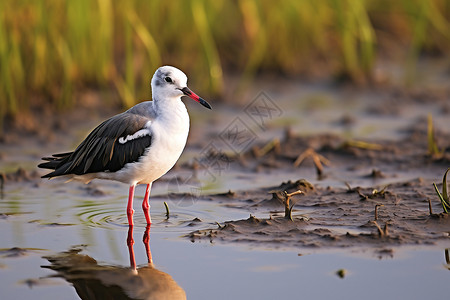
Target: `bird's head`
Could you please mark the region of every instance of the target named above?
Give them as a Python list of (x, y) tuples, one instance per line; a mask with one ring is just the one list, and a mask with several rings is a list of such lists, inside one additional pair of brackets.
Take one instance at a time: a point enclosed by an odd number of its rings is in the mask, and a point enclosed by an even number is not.
[(174, 67), (170, 66), (164, 66), (159, 68), (158, 68), (153, 77), (151, 82), (153, 97), (156, 98), (166, 99), (167, 98), (179, 98), (182, 96), (187, 96), (201, 104), (207, 108), (212, 109), (208, 102), (203, 99), (190, 90), (187, 86), (187, 76), (180, 70)]

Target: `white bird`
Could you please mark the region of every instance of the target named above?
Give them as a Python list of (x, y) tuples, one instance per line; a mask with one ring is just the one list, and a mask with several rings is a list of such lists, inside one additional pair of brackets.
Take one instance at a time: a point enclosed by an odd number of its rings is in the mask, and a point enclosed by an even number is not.
[(187, 76), (177, 68), (169, 66), (164, 66), (157, 69), (151, 81), (152, 95), (153, 101), (146, 101), (138, 104), (126, 111), (108, 119), (95, 128), (73, 152), (57, 154), (42, 159), (47, 161), (37, 167), (55, 170), (41, 177), (50, 178), (61, 176), (71, 179), (77, 179), (87, 183), (96, 178), (114, 180), (129, 184), (129, 192), (127, 208), (128, 225), (133, 225), (133, 202), (135, 186), (140, 183), (147, 185), (142, 207), (146, 218), (147, 224), (151, 224), (149, 209), (149, 197), (152, 183), (170, 170), (178, 160), (185, 146), (189, 131), (189, 116), (181, 97), (186, 95), (211, 110), (210, 104), (187, 88)]

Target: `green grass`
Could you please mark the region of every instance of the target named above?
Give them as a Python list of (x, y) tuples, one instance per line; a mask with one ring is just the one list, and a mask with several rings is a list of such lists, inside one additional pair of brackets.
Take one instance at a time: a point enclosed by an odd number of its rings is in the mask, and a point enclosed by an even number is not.
[(432, 115), (433, 114), (429, 113), (427, 119), (427, 131), (428, 151), (428, 155), (435, 158), (441, 158), (443, 155), (443, 151), (440, 150), (437, 143), (433, 123)]
[(162, 64), (173, 64), (188, 72), (198, 91), (210, 95), (220, 95), (224, 89), (223, 78), (224, 69), (242, 74), (243, 84), (248, 84), (258, 71), (273, 71), (289, 74), (325, 73), (331, 76), (345, 76), (356, 82), (367, 81), (371, 77), (375, 61), (386, 45), (395, 44), (405, 50), (402, 63), (406, 63), (408, 74), (414, 75), (416, 63), (423, 52), (450, 53), (450, 2), (445, 0), (322, 0), (297, 0), (273, 1), (266, 0), (216, 1), (197, 0), (147, 1), (80, 0), (74, 1), (52, 0), (0, 0), (0, 123), (6, 115), (15, 115), (39, 99), (58, 108), (70, 107), (76, 100), (76, 92), (87, 87), (101, 89), (115, 87), (124, 106), (130, 106), (149, 95), (149, 81), (155, 69)]
[(450, 170), (450, 168), (448, 168), (444, 174), (443, 179), (442, 193), (439, 191), (435, 183), (433, 183), (434, 188), (438, 196), (444, 211), (444, 213), (448, 213), (448, 210), (450, 210), (450, 202), (449, 195), (447, 191), (447, 174)]

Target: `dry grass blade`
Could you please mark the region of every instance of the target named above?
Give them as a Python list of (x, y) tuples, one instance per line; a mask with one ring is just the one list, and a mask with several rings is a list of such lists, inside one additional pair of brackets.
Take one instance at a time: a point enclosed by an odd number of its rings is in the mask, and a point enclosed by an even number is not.
[(351, 140), (344, 142), (341, 147), (353, 147), (361, 149), (372, 150), (383, 150), (383, 146), (378, 144), (355, 140)]
[(388, 231), (388, 223), (385, 223), (383, 230), (378, 224), (376, 221), (370, 221), (377, 227), (380, 238), (381, 237), (383, 237), (388, 236), (389, 232)]
[(284, 190), (285, 199), (284, 203), (285, 207), (285, 218), (290, 220), (293, 221), (292, 214), (292, 212), (294, 205), (291, 206), (290, 203), (290, 198), (295, 195), (301, 194), (304, 193), (300, 190), (298, 190), (292, 193), (288, 193), (285, 191)]
[(152, 69), (155, 69), (161, 65), (162, 61), (161, 57), (160, 52), (153, 36), (140, 19), (136, 12), (133, 10), (129, 10), (127, 15), (129, 21), (137, 35), (145, 46), (150, 63)]
[(169, 207), (168, 206), (167, 202), (164, 201), (164, 205), (166, 210), (166, 218), (169, 219), (170, 215)]
[(253, 151), (254, 156), (257, 158), (264, 156), (272, 150), (274, 150), (276, 154), (279, 154), (281, 151), (281, 147), (280, 140), (277, 138), (274, 139), (268, 143), (262, 148), (261, 149), (256, 146), (252, 149)]
[(329, 160), (323, 156), (317, 153), (314, 149), (310, 148), (306, 150), (298, 156), (294, 163), (293, 162), (294, 167), (298, 167), (306, 158), (311, 157), (317, 170), (317, 174), (321, 175), (323, 171), (323, 166), (322, 164), (326, 165), (330, 165), (331, 164)]
[(376, 204), (375, 207), (374, 215), (374, 219), (375, 221), (378, 220), (378, 207), (385, 206), (382, 204)]
[(433, 121), (431, 113), (430, 113), (427, 118), (428, 124), (427, 129), (428, 149), (428, 154), (431, 156), (435, 157), (439, 157), (443, 154), (439, 149), (439, 148), (437, 144), (434, 130)]
[(116, 72), (116, 74), (113, 78), (113, 82), (124, 104), (124, 106), (129, 107), (133, 106), (135, 101), (134, 99), (134, 95), (127, 85), (125, 81)]
[(210, 87), (213, 93), (222, 93), (223, 74), (218, 52), (212, 33), (211, 33), (207, 18), (207, 14), (204, 6), (204, 2), (200, 0), (191, 1), (195, 24), (203, 45), (205, 56), (206, 56), (209, 68), (209, 76), (211, 84)]
[[(260, 6), (259, 2), (251, 0), (238, 1), (240, 10), (242, 17), (243, 27), (245, 30), (246, 38), (250, 45), (248, 48), (246, 62), (244, 69), (243, 76), (240, 84), (239, 89), (243, 88), (253, 76), (258, 66), (261, 65), (265, 55), (267, 47), (267, 38), (266, 27), (260, 13)], [(273, 6), (272, 10), (276, 10)]]
[(433, 214), (432, 208), (431, 199), (428, 199), (429, 211), (430, 216), (434, 215)]

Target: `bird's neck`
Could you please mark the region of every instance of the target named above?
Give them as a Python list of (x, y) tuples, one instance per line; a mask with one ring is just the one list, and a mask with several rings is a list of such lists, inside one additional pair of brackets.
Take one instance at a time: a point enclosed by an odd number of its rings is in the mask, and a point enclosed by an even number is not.
[(181, 100), (181, 97), (176, 97), (174, 98), (167, 98), (162, 101), (154, 97), (154, 108), (156, 113), (157, 119), (161, 120), (167, 124), (169, 124), (175, 128), (189, 128), (189, 116), (186, 108), (184, 104)]

